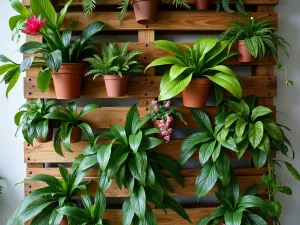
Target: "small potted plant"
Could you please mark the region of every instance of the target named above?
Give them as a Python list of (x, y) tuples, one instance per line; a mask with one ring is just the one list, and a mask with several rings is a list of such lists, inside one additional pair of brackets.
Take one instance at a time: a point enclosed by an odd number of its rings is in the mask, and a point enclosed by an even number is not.
[(53, 129), (55, 125), (55, 120), (44, 117), (50, 113), (57, 112), (58, 110), (57, 106), (57, 102), (53, 100), (46, 103), (40, 99), (24, 104), (20, 107), (20, 111), (15, 115), (14, 119), (15, 123), (18, 126), (16, 134), (21, 128), (24, 138), (28, 144), (33, 144), (33, 140), (36, 139), (37, 142), (42, 143), (48, 142), (52, 140), (53, 133)]
[[(171, 54), (176, 55), (173, 57), (165, 57), (157, 59), (150, 64), (146, 69), (156, 66), (168, 65), (172, 65), (170, 69), (163, 77), (161, 81), (160, 88), (159, 101), (167, 100), (176, 96), (182, 92), (183, 102), (184, 106), (194, 108), (203, 108), (205, 105), (208, 97), (212, 81), (216, 87), (217, 105), (222, 101), (222, 90), (220, 93), (220, 88), (224, 88), (233, 95), (238, 98), (242, 98), (242, 88), (236, 74), (229, 68), (223, 65), (218, 65), (235, 54), (231, 52), (226, 56), (225, 50), (227, 46), (227, 42), (219, 42), (214, 38), (201, 38), (197, 40), (192, 48), (177, 44), (177, 43), (164, 40), (154, 41), (153, 44)], [(207, 46), (204, 48), (201, 46)]]
[[(234, 44), (236, 44), (236, 48), (239, 53), (238, 58), (239, 63), (249, 63), (256, 59), (262, 59), (266, 57), (273, 57), (279, 69), (286, 69), (286, 67), (279, 61), (277, 53), (277, 49), (281, 48), (286, 55), (289, 56), (287, 49), (289, 45), (282, 37), (275, 33), (277, 29), (271, 26), (269, 20), (258, 20), (252, 17), (246, 19), (231, 21), (227, 23), (232, 26), (232, 27), (227, 30), (220, 35), (221, 40), (229, 42), (228, 50), (229, 52)], [(286, 78), (286, 83), (293, 83)]]
[(142, 53), (140, 51), (136, 50), (128, 52), (128, 43), (120, 47), (115, 44), (111, 43), (107, 45), (103, 43), (102, 50), (102, 56), (94, 55), (94, 58), (88, 58), (84, 61), (90, 62), (92, 69), (85, 75), (91, 76), (95, 79), (99, 76), (103, 76), (105, 83), (108, 97), (118, 97), (126, 95), (127, 90), (127, 86), (129, 79), (130, 75), (136, 74), (142, 71), (143, 66), (137, 61), (133, 58)]
[[(132, 4), (137, 22), (143, 24), (150, 24), (155, 23), (156, 19), (158, 4), (161, 0), (121, 0), (121, 2), (119, 6), (120, 11), (118, 14), (118, 23), (120, 24), (121, 22), (124, 18), (128, 8), (130, 4)], [(187, 0), (173, 0), (173, 3), (177, 8), (178, 6), (183, 7), (190, 8), (187, 2)], [(162, 2), (167, 2), (170, 0), (162, 0)]]
[(80, 171), (77, 169), (72, 170), (69, 174), (68, 170), (64, 167), (59, 164), (59, 169), (61, 177), (61, 181), (55, 177), (48, 175), (40, 174), (29, 178), (24, 182), (39, 182), (46, 183), (47, 185), (34, 191), (25, 197), (13, 214), (7, 223), (7, 225), (23, 224), (28, 221), (32, 219), (31, 224), (53, 224), (68, 225), (68, 219), (62, 214), (57, 210), (66, 206), (75, 206), (76, 201), (75, 196), (76, 191), (86, 191), (89, 181), (82, 181), (87, 171)]
[[(234, 13), (234, 11), (230, 9), (230, 1), (222, 0), (217, 0), (217, 12), (220, 12), (221, 8), (221, 6), (222, 6), (224, 10), (228, 13)], [(247, 14), (245, 10), (244, 4), (244, 0), (237, 0), (235, 1), (236, 3), (236, 7), (239, 12), (245, 15)]]
[(59, 209), (58, 210), (59, 213), (66, 216), (76, 224), (80, 224), (97, 225), (101, 224), (102, 225), (109, 225), (110, 223), (106, 220), (101, 218), (105, 210), (106, 206), (106, 200), (104, 195), (99, 189), (95, 195), (95, 199), (93, 204), (90, 198), (87, 194), (85, 194), (81, 195), (82, 202), (84, 207), (83, 209), (72, 206), (65, 206)]
[(181, 112), (171, 105), (171, 101), (170, 100), (159, 102), (155, 100), (154, 99), (151, 103), (151, 112), (146, 115), (151, 119), (151, 120), (153, 124), (153, 127), (158, 129), (159, 131), (160, 129), (160, 135), (158, 135), (158, 137), (163, 139), (167, 144), (171, 139), (172, 135), (176, 117), (178, 117), (185, 125), (186, 123), (183, 117)]
[(208, 9), (210, 4), (210, 0), (195, 0), (196, 8), (198, 10), (204, 10)]
[[(3, 56), (0, 56), (0, 62), (5, 63), (2, 67), (5, 77), (4, 82), (8, 84), (7, 93), (13, 88), (20, 76), (20, 73), (26, 71), (32, 66), (43, 66), (44, 68), (39, 73), (37, 79), (38, 86), (42, 93), (46, 91), (50, 83), (52, 75), (57, 99), (72, 99), (80, 97), (82, 80), (86, 64), (82, 63), (84, 53), (88, 51), (97, 51), (97, 47), (91, 44), (91, 37), (100, 31), (105, 25), (101, 21), (96, 21), (90, 24), (82, 33), (80, 37), (77, 41), (71, 41), (72, 32), (69, 28), (60, 33), (67, 10), (72, 1), (69, 1), (62, 10), (60, 16), (57, 15), (53, 6), (50, 1), (30, 0), (30, 11), (26, 10), (20, 12), (23, 18), (27, 18), (24, 24), (24, 28), (20, 30), (17, 26), (13, 29), (18, 29), (29, 35), (39, 34), (43, 36), (45, 43), (33, 42), (27, 42), (20, 47), (19, 52), (28, 56), (20, 65)], [(37, 58), (40, 62), (34, 62)]]
[(92, 141), (94, 137), (91, 129), (89, 125), (85, 123), (81, 120), (83, 116), (100, 107), (96, 104), (92, 104), (86, 105), (78, 114), (76, 105), (73, 101), (72, 103), (68, 103), (68, 107), (58, 106), (60, 111), (51, 112), (43, 117), (47, 118), (60, 121), (61, 125), (57, 131), (54, 138), (54, 148), (57, 153), (63, 156), (61, 145), (61, 139), (65, 147), (69, 151), (71, 151), (70, 143), (76, 143), (81, 140), (82, 132), (83, 131), (88, 140)]

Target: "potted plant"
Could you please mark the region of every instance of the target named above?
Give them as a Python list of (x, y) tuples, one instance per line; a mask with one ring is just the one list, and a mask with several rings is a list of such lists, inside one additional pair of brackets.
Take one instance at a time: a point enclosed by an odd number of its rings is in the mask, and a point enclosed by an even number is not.
[(178, 117), (185, 125), (186, 123), (181, 112), (171, 105), (171, 100), (159, 102), (155, 100), (151, 101), (151, 110), (147, 115), (151, 120), (154, 128), (160, 130), (160, 135), (157, 137), (163, 139), (167, 144), (171, 139), (172, 135), (176, 117)]
[[(229, 41), (228, 51), (230, 51), (232, 45), (236, 44), (236, 48), (239, 53), (238, 57), (238, 61), (242, 63), (247, 63), (252, 62), (255, 58), (262, 59), (267, 56), (269, 57), (273, 57), (276, 62), (277, 67), (280, 69), (286, 69), (286, 67), (279, 61), (277, 53), (277, 49), (281, 48), (286, 55), (289, 56), (287, 49), (289, 45), (282, 37), (275, 33), (277, 29), (271, 26), (269, 20), (258, 20), (252, 17), (246, 19), (231, 21), (227, 23), (232, 26), (232, 27), (227, 30), (220, 35), (220, 39), (225, 41)], [(286, 80), (287, 84), (292, 82), (287, 79), (287, 75), (285, 75)]]
[(80, 141), (82, 135), (82, 131), (88, 139), (92, 142), (94, 137), (91, 129), (89, 125), (85, 123), (83, 123), (82, 118), (84, 116), (88, 113), (100, 107), (96, 104), (89, 104), (84, 107), (79, 113), (75, 102), (71, 102), (73, 103), (68, 103), (68, 107), (58, 106), (60, 111), (51, 112), (44, 116), (45, 118), (50, 119), (57, 120), (61, 122), (61, 126), (57, 131), (54, 138), (54, 149), (59, 155), (63, 156), (61, 145), (61, 139), (63, 142), (63, 144), (67, 150), (71, 152), (70, 143), (76, 143)]
[(108, 97), (118, 97), (126, 95), (128, 81), (130, 75), (133, 75), (142, 71), (143, 66), (133, 58), (142, 53), (138, 50), (128, 52), (128, 43), (119, 47), (115, 44), (111, 43), (107, 45), (103, 44), (102, 47), (102, 56), (94, 55), (94, 58), (88, 58), (84, 60), (91, 64), (92, 69), (85, 75), (91, 76), (95, 79), (99, 76), (103, 76), (105, 83)]
[[(120, 11), (118, 14), (118, 23), (121, 24), (121, 23), (124, 18), (128, 8), (130, 4), (132, 4), (137, 22), (141, 24), (150, 24), (155, 23), (156, 19), (156, 16), (159, 0), (121, 0), (121, 2), (119, 6)], [(173, 3), (177, 8), (178, 6), (183, 7), (190, 8), (187, 2), (187, 0), (173, 0)], [(162, 2), (167, 2), (170, 0), (162, 0)]]
[[(234, 11), (230, 9), (230, 1), (222, 0), (217, 0), (217, 12), (219, 12), (221, 8), (221, 5), (227, 13), (234, 13)], [(247, 14), (245, 10), (244, 4), (244, 0), (236, 0), (236, 7), (239, 12), (245, 15)]]
[(255, 224), (266, 225), (268, 224), (261, 215), (259, 208), (262, 212), (267, 206), (265, 201), (259, 197), (255, 196), (257, 193), (259, 185), (255, 185), (251, 186), (247, 192), (242, 196), (240, 196), (238, 182), (234, 174), (232, 174), (231, 180), (230, 184), (226, 188), (221, 185), (218, 186), (218, 191), (215, 193), (218, 200), (221, 204), (212, 214), (201, 219), (196, 225), (206, 225), (210, 224), (227, 225), (233, 224), (238, 225)]
[(195, 0), (196, 8), (198, 10), (204, 10), (208, 9), (210, 4), (210, 0)]
[(81, 209), (73, 206), (65, 206), (59, 209), (58, 210), (59, 213), (73, 219), (74, 222), (78, 225), (98, 225), (100, 224), (107, 225), (111, 224), (106, 220), (101, 218), (105, 210), (106, 206), (106, 200), (104, 195), (99, 189), (95, 195), (95, 199), (93, 204), (90, 198), (87, 194), (85, 194), (81, 195), (82, 202), (85, 209)]
[(20, 112), (16, 113), (14, 118), (15, 124), (18, 126), (16, 134), (21, 128), (25, 140), (29, 144), (33, 145), (33, 141), (35, 138), (37, 142), (42, 143), (48, 142), (52, 140), (53, 133), (53, 129), (55, 126), (55, 120), (50, 119), (44, 117), (50, 113), (57, 112), (58, 110), (57, 106), (57, 102), (53, 100), (46, 103), (40, 99), (36, 99), (38, 100), (23, 104), (20, 108)]
[(159, 208), (166, 210), (166, 208), (173, 210), (186, 220), (190, 221), (189, 217), (185, 212), (183, 207), (165, 193), (165, 189), (172, 192), (172, 187), (162, 172), (160, 166), (164, 169), (174, 178), (176, 182), (183, 186), (184, 182), (181, 176), (179, 167), (175, 160), (168, 156), (160, 153), (154, 152), (153, 149), (163, 143), (163, 141), (148, 135), (159, 133), (159, 130), (152, 128), (140, 128), (150, 120), (147, 116), (142, 121), (136, 105), (135, 104), (129, 111), (126, 118), (125, 127), (118, 125), (111, 126), (109, 131), (103, 133), (99, 136), (109, 138), (109, 144), (102, 144), (90, 143), (95, 147), (87, 147), (83, 152), (76, 160), (76, 164), (80, 170), (87, 170), (95, 164), (99, 164), (99, 181), (100, 187), (104, 192), (110, 187), (113, 177), (121, 190), (123, 186), (130, 192), (130, 198), (125, 201), (123, 205), (122, 213), (124, 224), (129, 225), (133, 222), (133, 224), (138, 224), (144, 221), (145, 224), (157, 224), (156, 220), (151, 208), (147, 204), (147, 202), (152, 202)]
[(206, 103), (211, 85), (211, 81), (215, 84), (216, 88), (217, 103), (219, 104), (222, 100), (222, 91), (220, 91), (221, 86), (237, 98), (241, 98), (242, 94), (242, 88), (238, 78), (232, 70), (223, 65), (218, 65), (226, 59), (236, 54), (231, 51), (227, 56), (225, 50), (227, 46), (227, 42), (219, 42), (214, 38), (201, 38), (197, 40), (192, 48), (184, 45), (178, 45), (177, 43), (164, 40), (154, 41), (153, 44), (158, 47), (176, 56), (174, 57), (165, 57), (157, 59), (150, 64), (146, 69), (146, 70), (151, 67), (165, 65), (172, 65), (171, 68), (162, 78), (160, 86), (160, 90), (159, 101), (169, 99), (174, 97), (182, 92), (183, 102), (184, 106), (195, 108), (203, 108)]
[(86, 174), (86, 171), (80, 171), (77, 169), (72, 170), (69, 174), (68, 170), (64, 167), (59, 164), (59, 168), (61, 176), (61, 181), (54, 177), (53, 176), (41, 174), (29, 178), (24, 182), (42, 182), (47, 184), (47, 186), (36, 190), (31, 193), (24, 198), (7, 223), (7, 225), (22, 224), (32, 219), (31, 224), (47, 224), (68, 225), (67, 218), (57, 210), (65, 206), (75, 206), (76, 201), (74, 198), (74, 194), (78, 191), (86, 191), (87, 185), (90, 182), (88, 181), (81, 182)]
[[(2, 55), (0, 58), (0, 62), (5, 63), (1, 68), (1, 72), (5, 75), (3, 80), (8, 84), (7, 93), (11, 90), (19, 78), (21, 72), (25, 72), (32, 66), (43, 66), (44, 68), (39, 73), (37, 79), (38, 87), (43, 92), (47, 91), (52, 75), (57, 99), (72, 99), (80, 97), (82, 79), (86, 65), (82, 62), (84, 53), (90, 50), (97, 51), (97, 47), (91, 44), (91, 37), (100, 31), (105, 26), (101, 21), (96, 21), (89, 25), (82, 33), (79, 40), (71, 42), (72, 32), (69, 28), (60, 33), (61, 28), (69, 5), (71, 4), (72, 0), (68, 2), (62, 10), (59, 18), (52, 4), (48, 1), (30, 0), (30, 8), (31, 12), (27, 10), (25, 14), (28, 18), (24, 24), (25, 28), (21, 32), (31, 35), (39, 34), (43, 36), (45, 43), (33, 42), (27, 42), (20, 47), (19, 52), (29, 56), (20, 64), (15, 63)], [(40, 62), (33, 62), (36, 58)], [(31, 15), (28, 17), (28, 12)]]

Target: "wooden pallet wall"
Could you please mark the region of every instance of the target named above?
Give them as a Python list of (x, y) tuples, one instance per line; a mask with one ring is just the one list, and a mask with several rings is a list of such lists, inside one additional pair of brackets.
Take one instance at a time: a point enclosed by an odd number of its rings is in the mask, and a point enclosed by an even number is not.
[[(137, 42), (130, 43), (129, 48), (142, 50), (143, 54), (138, 59), (145, 65), (160, 57), (169, 55), (152, 45), (152, 41), (156, 40), (155, 36), (160, 32), (198, 34), (202, 32), (207, 33), (218, 34), (229, 27), (224, 22), (241, 17), (238, 13), (230, 14), (224, 12), (218, 13), (214, 12), (216, 0), (212, 1), (212, 11), (202, 11), (175, 9), (169, 6), (163, 7), (164, 11), (158, 11), (158, 19), (155, 24), (143, 25), (136, 23), (133, 12), (128, 12), (121, 26), (117, 27), (116, 13), (109, 11), (102, 12), (96, 11), (86, 18), (81, 9), (82, 0), (74, 0), (71, 7), (72, 11), (67, 14), (63, 28), (75, 19), (79, 22), (75, 29), (77, 31), (83, 30), (87, 25), (95, 20), (101, 20), (108, 25), (103, 32), (113, 32), (113, 34), (132, 32), (137, 35)], [(27, 164), (27, 178), (40, 173), (59, 176), (58, 167), (45, 168), (45, 163), (71, 163), (86, 145), (86, 140), (72, 145), (73, 154), (64, 150), (65, 158), (56, 154), (53, 148), (53, 142), (41, 144), (37, 143), (33, 146), (24, 143), (24, 159)], [(267, 59), (257, 60), (250, 64), (253, 72), (247, 76), (241, 76), (244, 89), (244, 95), (257, 95), (258, 103), (270, 107), (274, 112), (273, 99), (277, 93), (277, 79), (273, 71), (274, 61)], [(128, 94), (123, 98), (133, 98), (138, 99), (138, 105), (141, 115), (145, 115), (149, 109), (149, 104), (153, 98), (158, 97), (161, 74), (155, 74), (155, 69), (150, 68), (145, 75), (133, 78), (129, 81)], [(84, 121), (88, 123), (94, 128), (107, 128), (111, 124), (124, 124), (126, 114), (130, 107), (105, 107), (94, 111), (84, 117)], [(270, 19), (273, 26), (277, 26), (277, 15), (273, 10), (279, 0), (244, 0), (244, 4), (252, 10), (249, 15), (264, 19)], [(55, 99), (53, 83), (45, 93), (41, 93), (37, 86), (36, 79), (39, 68), (35, 68), (28, 71), (24, 80), (24, 96), (29, 101), (37, 98), (50, 99)], [(170, 193), (171, 196), (195, 196), (195, 181), (200, 169), (182, 169), (186, 187), (181, 189), (170, 177), (170, 182), (174, 189), (174, 193)], [(235, 169), (242, 191), (260, 180), (262, 175), (266, 172), (266, 168), (258, 169), (245, 167)], [(91, 99), (102, 98), (107, 98), (103, 80), (100, 78), (94, 81), (89, 78), (84, 78), (84, 83), (81, 98)], [(171, 211), (166, 215), (161, 211), (154, 209), (159, 225), (181, 224), (179, 225), (189, 224)], [(180, 153), (180, 146), (183, 140), (173, 140), (169, 143), (158, 147), (155, 151), (161, 152), (170, 156), (177, 160)], [(186, 209), (194, 224), (201, 218), (211, 213), (215, 209), (198, 203), (197, 207)], [(117, 209), (109, 209), (104, 216), (114, 225), (121, 225), (121, 211)], [(191, 117), (187, 108), (179, 106), (180, 111), (182, 111), (188, 123), (188, 127), (177, 120), (176, 128), (193, 128), (198, 126)], [(121, 192), (114, 182), (107, 193), (107, 197), (128, 197), (128, 193), (124, 188)], [(87, 179), (93, 180), (89, 187), (91, 193), (95, 193), (98, 186), (97, 181), (97, 169), (91, 169), (87, 175)], [(42, 187), (43, 183), (25, 183), (25, 195), (36, 189)], [(96, 10), (109, 5), (116, 6), (120, 0), (103, 0)], [(217, 113), (217, 106), (209, 106), (204, 109), (211, 117)], [(240, 66), (235, 57), (225, 61), (225, 65)], [(27, 36), (27, 41), (42, 41), (41, 36)], [(261, 187), (259, 194), (264, 197), (267, 191)], [(58, 2), (58, 9), (65, 4), (66, 0)], [(191, 7), (195, 8), (193, 0), (189, 0)], [(22, 0), (25, 5), (29, 5), (29, 0)], [(196, 161), (199, 157), (195, 155), (191, 158)], [(246, 154), (245, 158), (250, 158), (251, 154)], [(213, 195), (214, 189), (208, 194)], [(96, 44), (101, 48), (101, 43)], [(235, 158), (233, 153), (230, 158)], [(215, 96), (212, 90), (211, 96)], [(189, 45), (193, 43), (183, 43)], [(181, 98), (180, 94), (177, 98)]]

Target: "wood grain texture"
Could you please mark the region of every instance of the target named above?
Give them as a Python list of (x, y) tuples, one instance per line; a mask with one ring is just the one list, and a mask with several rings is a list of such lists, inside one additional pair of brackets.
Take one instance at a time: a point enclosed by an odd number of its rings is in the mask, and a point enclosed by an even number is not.
[[(180, 31), (225, 31), (229, 26), (225, 23), (227, 21), (240, 19), (240, 13), (235, 13), (231, 14), (223, 12), (218, 13), (214, 12), (204, 12), (182, 11), (174, 12), (166, 11), (157, 13), (157, 23), (146, 25), (139, 24), (137, 23), (133, 12), (126, 13), (125, 18), (121, 25), (117, 27), (117, 17), (115, 12), (107, 12), (103, 13), (99, 12), (95, 12), (86, 18), (84, 12), (71, 12), (66, 15), (62, 28), (63, 29), (67, 28), (74, 20), (79, 22), (73, 30), (81, 31), (91, 23), (97, 20), (104, 22), (106, 26), (105, 30), (117, 30), (121, 31), (128, 30), (141, 30)], [(271, 25), (277, 27), (277, 13), (249, 13), (249, 16), (257, 17), (259, 19), (270, 19)]]
[[(277, 77), (273, 76), (266, 77), (252, 76), (241, 76), (240, 78), (244, 88), (243, 92), (244, 96), (255, 95), (258, 97), (272, 97), (276, 96), (277, 92)], [(123, 98), (140, 98), (147, 97), (154, 98), (158, 97), (159, 93), (159, 88), (161, 77), (159, 76), (138, 76), (136, 77), (131, 77), (128, 86), (127, 95)], [(85, 77), (84, 79), (82, 91), (81, 98), (107, 98), (107, 96), (103, 78), (99, 78), (95, 80), (89, 77)], [(36, 77), (25, 77), (24, 80), (24, 94), (25, 98), (43, 98), (47, 99), (56, 97), (52, 81), (48, 89), (45, 93), (41, 93), (37, 86)], [(212, 88), (211, 92), (211, 96), (214, 96), (214, 91)]]
[[(53, 141), (46, 143), (40, 143), (34, 142), (33, 147), (24, 142), (24, 157), (25, 163), (68, 163), (73, 162), (74, 158), (81, 154), (84, 148), (87, 146), (88, 142), (86, 141), (79, 141), (81, 142), (71, 144), (71, 148), (73, 152), (68, 152), (64, 147), (63, 150), (64, 157), (57, 154), (54, 150), (53, 145)], [(172, 140), (167, 144), (163, 144), (154, 149), (154, 151), (167, 155), (171, 157), (176, 160), (178, 160), (180, 155), (180, 147), (183, 141), (184, 140)], [(193, 160), (199, 160), (199, 155), (197, 151), (191, 158)], [(232, 151), (228, 151), (229, 156), (232, 158), (236, 158), (236, 154)], [(251, 158), (250, 152), (246, 152), (244, 155), (244, 158)], [(107, 143), (107, 141), (101, 141), (101, 143)]]

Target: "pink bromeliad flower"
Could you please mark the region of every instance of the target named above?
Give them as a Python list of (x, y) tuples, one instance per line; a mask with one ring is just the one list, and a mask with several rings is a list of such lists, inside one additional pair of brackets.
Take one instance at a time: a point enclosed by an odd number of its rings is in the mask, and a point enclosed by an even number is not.
[(40, 15), (37, 19), (35, 15), (32, 15), (32, 17), (28, 18), (27, 22), (23, 25), (25, 25), (25, 29), (21, 31), (23, 32), (23, 33), (31, 35), (36, 34), (40, 31), (41, 28), (45, 25), (46, 21), (46, 20), (41, 21), (41, 17)]

